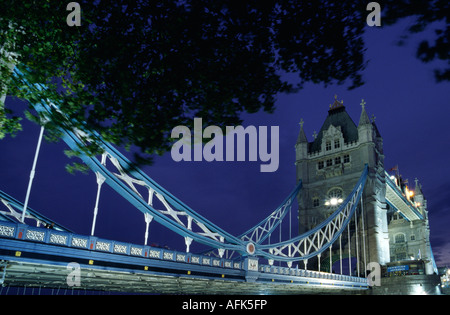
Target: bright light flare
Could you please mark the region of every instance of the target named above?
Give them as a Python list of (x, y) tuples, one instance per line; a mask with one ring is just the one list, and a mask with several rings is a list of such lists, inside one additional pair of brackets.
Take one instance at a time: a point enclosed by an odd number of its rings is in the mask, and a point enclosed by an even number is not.
[(342, 198), (338, 198), (334, 197), (330, 199), (325, 202), (325, 205), (328, 206), (336, 206), (342, 203), (343, 201), (343, 199)]

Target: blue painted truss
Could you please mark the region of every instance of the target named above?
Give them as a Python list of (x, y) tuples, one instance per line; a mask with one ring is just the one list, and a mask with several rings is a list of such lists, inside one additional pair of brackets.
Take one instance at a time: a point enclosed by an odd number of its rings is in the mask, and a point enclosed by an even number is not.
[[(79, 152), (79, 148), (94, 143), (102, 149), (103, 153), (101, 157), (91, 156), (83, 154), (79, 156), (83, 161), (97, 176), (99, 188), (104, 181), (145, 215), (185, 238), (186, 244), (195, 241), (219, 250), (219, 256), (226, 250), (239, 252), (243, 256), (258, 256), (273, 260), (289, 262), (308, 259), (321, 253), (333, 243), (345, 229), (350, 221), (362, 194), (368, 171), (366, 166), (360, 178), (353, 191), (342, 205), (326, 220), (309, 232), (289, 240), (274, 244), (261, 244), (280, 223), (301, 188), (301, 181), (281, 205), (265, 219), (239, 237), (233, 236), (197, 213), (137, 168), (112, 145), (107, 142), (96, 132), (76, 129), (68, 119), (65, 127), (60, 129), (62, 139), (74, 150)], [(32, 104), (43, 120), (50, 119), (56, 113), (63, 117), (65, 116), (56, 104), (46, 100)], [(16, 78), (31, 89), (40, 90), (45, 88), (41, 85), (30, 85), (17, 68), (13, 71)], [(149, 194), (145, 196), (138, 191), (138, 187), (143, 188)]]

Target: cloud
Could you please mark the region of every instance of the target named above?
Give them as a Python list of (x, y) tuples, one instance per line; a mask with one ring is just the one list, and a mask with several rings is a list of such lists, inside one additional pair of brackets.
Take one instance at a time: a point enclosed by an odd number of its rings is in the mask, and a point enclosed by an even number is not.
[(450, 266), (450, 242), (445, 242), (447, 243), (441, 243), (437, 245), (433, 246), (433, 243), (432, 246), (433, 253), (436, 263), (437, 266)]

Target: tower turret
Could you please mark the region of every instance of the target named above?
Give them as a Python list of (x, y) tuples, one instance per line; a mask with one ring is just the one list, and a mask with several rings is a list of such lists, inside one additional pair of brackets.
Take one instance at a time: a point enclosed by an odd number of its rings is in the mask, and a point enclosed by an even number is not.
[(308, 148), (308, 141), (305, 133), (303, 128), (304, 124), (304, 122), (302, 118), (299, 124), (300, 124), (300, 131), (298, 135), (297, 141), (295, 146), (296, 150), (296, 161), (307, 158)]
[(362, 110), (358, 126), (358, 135), (359, 141), (360, 143), (373, 141), (373, 132), (374, 130), (367, 113), (365, 107), (366, 103), (363, 98), (361, 102)]

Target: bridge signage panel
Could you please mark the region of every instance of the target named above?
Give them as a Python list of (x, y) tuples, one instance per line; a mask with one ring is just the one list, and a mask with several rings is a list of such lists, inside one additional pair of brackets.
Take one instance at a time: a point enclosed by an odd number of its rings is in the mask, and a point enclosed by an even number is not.
[(387, 272), (405, 271), (409, 270), (409, 265), (401, 265), (399, 266), (392, 266), (387, 268)]

